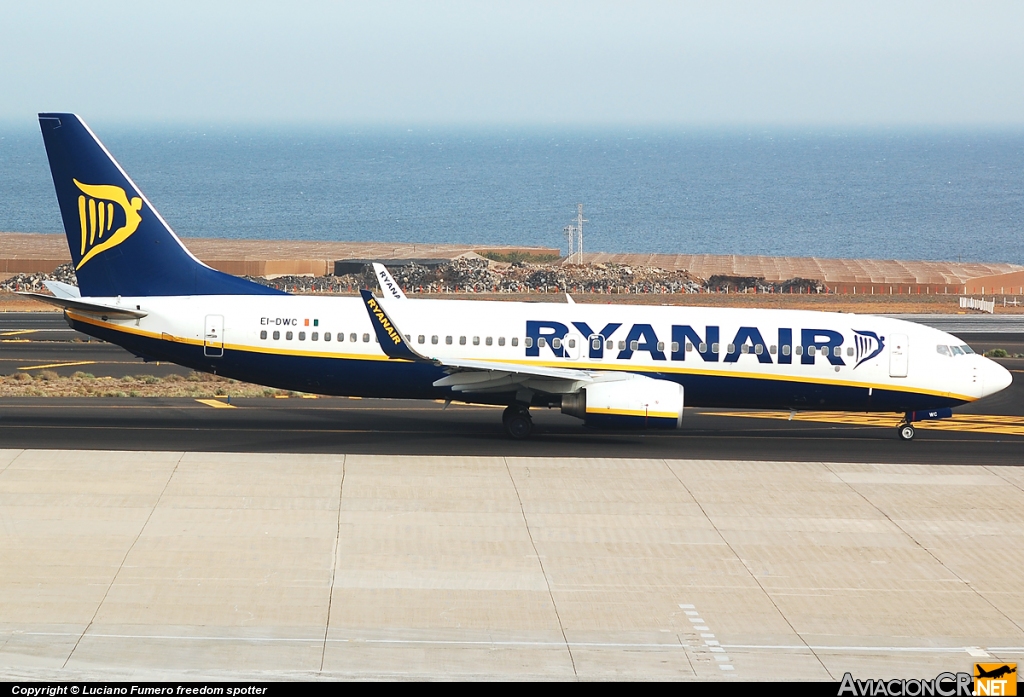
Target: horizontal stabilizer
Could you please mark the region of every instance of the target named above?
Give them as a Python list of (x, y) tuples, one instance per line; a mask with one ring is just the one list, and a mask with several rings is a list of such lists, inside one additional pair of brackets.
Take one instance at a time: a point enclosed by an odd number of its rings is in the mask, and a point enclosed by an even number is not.
[(76, 298), (58, 297), (38, 293), (22, 292), (18, 295), (32, 298), (68, 310), (72, 310), (106, 319), (110, 318), (117, 319), (139, 319), (145, 317), (148, 313), (143, 311), (121, 307), (105, 305), (81, 300)]
[(79, 287), (58, 281), (47, 280), (42, 283), (56, 296), (62, 298), (81, 298), (81, 293)]

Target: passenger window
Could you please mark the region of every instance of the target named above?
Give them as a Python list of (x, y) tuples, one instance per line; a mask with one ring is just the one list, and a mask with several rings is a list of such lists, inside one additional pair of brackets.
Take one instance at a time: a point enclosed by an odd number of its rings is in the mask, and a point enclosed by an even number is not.
[(782, 348), (782, 355), (789, 356), (791, 353), (791, 347), (788, 345), (783, 345)]
[(466, 345), (466, 337), (464, 336), (460, 336), (459, 341), (459, 345)]
[(679, 343), (677, 342), (672, 342), (670, 346), (671, 351), (674, 353), (679, 351)]
[(480, 337), (478, 336), (474, 336), (473, 339), (473, 345), (477, 347), (480, 343)]
[(800, 357), (803, 353), (803, 349), (802, 345), (798, 345), (794, 347), (794, 354)]
[(279, 340), (280, 338), (280, 332), (278, 331), (274, 331), (272, 336), (274, 340)]
[(350, 342), (354, 343), (358, 341), (356, 333), (351, 333), (349, 338)]
[(620, 351), (625, 350), (626, 344), (625, 340), (620, 340), (619, 343), (619, 349)]
[(260, 333), (260, 339), (264, 340), (267, 339), (267, 335), (268, 335), (266, 330), (262, 330)]
[(750, 349), (749, 345), (744, 344), (740, 346), (741, 354), (745, 354), (749, 353), (749, 349)]
[(412, 340), (410, 335), (404, 335), (404, 337), (407, 342), (411, 342)]
[(498, 340), (498, 345), (501, 346), (505, 346), (505, 337), (499, 337)]
[(561, 339), (560, 339), (556, 337), (552, 339), (551, 344), (554, 349), (560, 349), (561, 347)]
[[(707, 345), (705, 342), (701, 342), (698, 347), (699, 352), (703, 353), (707, 353)], [(713, 347), (713, 353), (718, 353), (717, 343)]]
[(711, 346), (711, 352), (715, 354), (718, 354), (720, 349), (720, 344), (716, 342), (714, 342)]
[[(328, 341), (327, 342), (331, 341), (331, 333), (325, 331), (324, 336), (324, 341)], [(343, 336), (339, 334), (339, 337)]]
[(754, 351), (756, 355), (762, 355), (764, 350), (764, 349), (763, 345), (759, 344), (758, 344), (754, 346)]
[(614, 348), (614, 341), (612, 340), (607, 340), (606, 346), (607, 350), (613, 350)]
[(592, 350), (597, 351), (601, 349), (601, 341), (598, 337), (591, 340), (591, 346)]
[(853, 347), (847, 347), (847, 355), (848, 357), (852, 357), (854, 355), (854, 351)]
[(657, 345), (657, 350), (660, 351), (664, 351), (665, 347), (665, 346), (664, 342), (658, 342)]
[(777, 352), (777, 346), (772, 344), (769, 348), (769, 353), (774, 356)]
[(807, 350), (807, 355), (811, 356), (815, 356), (816, 354), (816, 347), (812, 345), (812, 346), (807, 347), (806, 352)]
[(422, 344), (426, 343), (425, 342), (425, 336), (423, 335), (418, 335), (417, 339), (417, 343)]
[(943, 355), (949, 357), (952, 355), (949, 347), (945, 345), (937, 345), (936, 349), (938, 354)]
[(735, 346), (732, 342), (727, 345), (727, 353), (731, 354), (735, 352)]
[(542, 348), (546, 346), (546, 340), (544, 337), (540, 337), (537, 341), (537, 345)]
[(298, 334), (298, 338), (300, 341), (304, 341), (306, 337), (306, 333), (304, 332), (299, 332)]
[[(511, 340), (511, 344), (513, 347), (518, 346), (519, 341), (518, 337), (513, 337)], [(526, 346), (529, 347), (529, 345), (527, 342)]]
[(637, 351), (638, 349), (638, 341), (634, 340), (635, 341), (630, 341), (630, 350), (633, 351)]
[(576, 346), (576, 340), (574, 339), (569, 339), (568, 344), (570, 348), (575, 348)]
[(318, 341), (319, 337), (319, 333), (314, 331), (311, 335), (311, 340), (314, 341)]
[(491, 337), (486, 337), (485, 342), (486, 345), (489, 346), (493, 345), (493, 338)]
[(285, 336), (286, 340), (292, 340), (293, 338), (293, 332), (289, 331), (287, 331)]
[(685, 351), (688, 352), (692, 352), (694, 348), (694, 345), (690, 342), (688, 340), (685, 344)]
[(447, 335), (445, 341), (446, 345), (452, 345), (453, 341), (453, 337), (449, 335), (448, 337)]
[(432, 335), (431, 338), (431, 344), (435, 345), (438, 344), (439, 339), (437, 335)]
[[(531, 348), (533, 344), (533, 341), (531, 337), (526, 337), (524, 341), (524, 347), (527, 348)], [(515, 342), (515, 339), (512, 341)]]
[(362, 339), (364, 343), (368, 343), (369, 341), (369, 335), (368, 333), (364, 333), (363, 335), (363, 339)]

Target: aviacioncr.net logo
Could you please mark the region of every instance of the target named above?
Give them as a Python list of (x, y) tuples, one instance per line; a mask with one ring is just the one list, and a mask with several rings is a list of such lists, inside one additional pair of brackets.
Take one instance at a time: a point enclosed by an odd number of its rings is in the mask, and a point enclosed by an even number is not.
[(862, 680), (854, 679), (850, 672), (845, 672), (838, 693), (839, 697), (849, 696), (854, 697), (970, 697), (974, 694), (972, 690), (972, 675), (967, 672), (944, 672), (931, 679), (870, 679)]
[[(130, 199), (123, 188), (112, 185), (97, 185), (85, 184), (73, 178), (74, 183), (83, 194), (78, 197), (78, 207), (81, 235), (80, 260), (76, 266), (77, 270), (93, 257), (122, 243), (137, 230), (142, 219), (140, 213), (142, 206), (142, 198), (135, 196)], [(121, 225), (108, 235), (115, 225), (115, 221)]]

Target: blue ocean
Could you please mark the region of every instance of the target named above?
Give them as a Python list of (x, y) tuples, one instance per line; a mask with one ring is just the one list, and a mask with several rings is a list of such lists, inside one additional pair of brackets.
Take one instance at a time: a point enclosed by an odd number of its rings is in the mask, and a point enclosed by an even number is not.
[[(877, 131), (868, 132), (601, 130), (376, 129), (133, 128), (93, 126), (95, 131), (181, 237), (337, 240), (565, 246), (562, 228), (574, 220), (577, 202), (584, 204), (586, 250), (611, 252), (748, 254), (1014, 262), (1024, 264), (1024, 131), (943, 132)], [(0, 231), (59, 232), (61, 225), (39, 132), (9, 128), (0, 132)]]

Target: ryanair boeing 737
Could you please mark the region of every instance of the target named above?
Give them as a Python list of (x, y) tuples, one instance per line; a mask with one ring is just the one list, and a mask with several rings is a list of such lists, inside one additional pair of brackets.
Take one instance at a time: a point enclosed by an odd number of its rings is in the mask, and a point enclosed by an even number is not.
[(40, 124), (79, 287), (50, 282), (54, 296), (33, 296), (62, 307), (72, 328), (121, 346), (145, 359), (172, 362), (198, 370), (277, 388), (329, 395), (452, 400), (506, 406), (502, 419), (509, 435), (520, 439), (532, 432), (531, 407), (557, 407), (594, 428), (675, 428), (681, 424), (684, 402), (692, 406), (903, 413), (898, 437), (913, 439), (915, 420), (950, 417), (952, 408), (1002, 390), (1012, 382), (1009, 372), (950, 334), (912, 323), (872, 316), (806, 311), (407, 299), (384, 268), (376, 264), (382, 298), (365, 289), (359, 298), (293, 296), (210, 268), (192, 255), (84, 122), (74, 114), (44, 113)]

